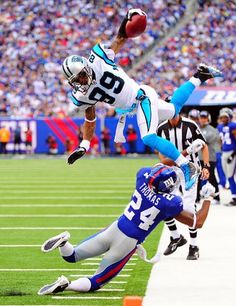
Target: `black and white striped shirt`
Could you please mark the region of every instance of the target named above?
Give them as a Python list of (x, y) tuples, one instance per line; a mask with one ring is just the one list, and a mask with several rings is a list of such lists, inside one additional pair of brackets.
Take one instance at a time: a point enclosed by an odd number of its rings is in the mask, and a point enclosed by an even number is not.
[[(158, 136), (159, 136), (168, 140), (174, 144), (180, 152), (181, 152), (187, 148), (193, 141), (197, 139), (202, 139), (205, 143), (206, 141), (199, 128), (197, 124), (192, 120), (188, 118), (182, 117), (180, 117), (180, 119), (177, 125), (178, 126), (172, 126), (170, 122), (166, 120), (159, 125), (157, 131)], [(195, 165), (200, 167), (200, 162), (199, 158), (198, 153), (196, 153), (186, 157), (190, 160), (190, 161), (194, 163)]]

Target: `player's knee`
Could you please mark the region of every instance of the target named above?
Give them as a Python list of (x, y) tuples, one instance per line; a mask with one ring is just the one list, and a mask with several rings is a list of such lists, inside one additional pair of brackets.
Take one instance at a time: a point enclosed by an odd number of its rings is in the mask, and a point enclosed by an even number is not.
[(147, 146), (152, 147), (150, 148), (155, 148), (155, 146), (157, 139), (157, 135), (155, 134), (149, 134), (145, 136), (142, 139), (143, 143)]
[(75, 253), (74, 251), (73, 254), (69, 256), (63, 256), (63, 259), (68, 262), (71, 263), (75, 263), (76, 262)]

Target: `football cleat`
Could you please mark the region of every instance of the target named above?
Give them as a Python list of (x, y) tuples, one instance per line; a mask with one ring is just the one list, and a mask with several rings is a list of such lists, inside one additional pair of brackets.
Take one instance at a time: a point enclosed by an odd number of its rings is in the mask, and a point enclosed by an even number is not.
[(171, 241), (166, 249), (164, 253), (165, 256), (166, 254), (166, 256), (171, 254), (175, 252), (176, 251), (178, 247), (185, 245), (187, 242), (187, 240), (182, 236), (184, 235), (180, 235), (180, 237), (175, 239), (172, 237), (170, 237)]
[(56, 236), (50, 238), (46, 241), (45, 241), (41, 247), (41, 251), (47, 253), (45, 252), (49, 252), (57, 248), (58, 247), (62, 246), (68, 241), (70, 237), (70, 233), (66, 231)]
[(234, 198), (227, 204), (224, 205), (230, 207), (232, 206), (236, 206), (236, 198)]
[(189, 260), (197, 260), (199, 257), (199, 248), (196, 246), (194, 246), (190, 245), (189, 247), (189, 251), (188, 255), (186, 259)]
[(185, 183), (185, 190), (189, 190), (194, 184), (196, 181), (199, 174), (197, 169), (195, 165), (193, 163), (189, 162), (190, 163), (187, 163), (180, 165), (180, 169), (181, 169), (184, 175)]
[(54, 283), (50, 284), (48, 284), (44, 286), (38, 291), (38, 295), (44, 295), (55, 294), (59, 292), (63, 292), (68, 286), (70, 282), (69, 281), (66, 277), (62, 275), (62, 276), (57, 279)]
[(197, 68), (197, 72), (193, 76), (200, 79), (202, 83), (208, 80), (209, 79), (217, 77), (222, 77), (224, 76), (222, 72), (218, 69), (212, 66), (209, 66), (203, 63), (200, 63)]

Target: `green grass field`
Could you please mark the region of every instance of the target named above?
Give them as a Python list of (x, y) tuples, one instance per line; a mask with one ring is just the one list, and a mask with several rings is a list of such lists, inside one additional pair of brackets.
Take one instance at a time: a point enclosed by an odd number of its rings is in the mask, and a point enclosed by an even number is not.
[[(143, 159), (88, 159), (84, 158), (72, 166), (67, 165), (66, 160), (42, 159), (24, 159), (20, 160), (8, 159), (0, 160), (1, 181), (0, 186), (1, 193), (0, 200), (0, 251), (1, 255), (0, 268), (0, 305), (122, 305), (123, 295), (144, 295), (151, 268), (151, 266), (134, 256), (122, 272), (110, 283), (105, 286), (102, 290), (95, 293), (78, 294), (71, 292), (66, 292), (53, 296), (38, 296), (37, 291), (44, 284), (53, 282), (57, 277), (63, 274), (71, 280), (76, 279), (78, 275), (90, 276), (94, 273), (99, 262), (99, 257), (74, 264), (70, 264), (62, 260), (57, 250), (46, 255), (40, 251), (40, 246), (44, 240), (65, 230), (70, 231), (72, 237), (70, 241), (75, 244), (109, 224), (121, 213), (128, 202), (134, 188), (136, 171), (143, 166), (153, 165), (157, 160)], [(155, 253), (163, 226), (159, 226), (144, 243), (150, 257)]]

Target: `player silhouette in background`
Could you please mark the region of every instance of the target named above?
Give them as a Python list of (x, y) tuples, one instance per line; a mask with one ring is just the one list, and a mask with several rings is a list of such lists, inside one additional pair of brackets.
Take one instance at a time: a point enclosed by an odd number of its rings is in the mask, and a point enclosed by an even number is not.
[(187, 190), (191, 188), (196, 179), (196, 169), (176, 148), (172, 143), (156, 135), (156, 130), (159, 122), (173, 117), (179, 113), (182, 107), (197, 86), (211, 78), (222, 76), (221, 72), (215, 68), (202, 64), (199, 65), (193, 77), (188, 81), (182, 85), (174, 92), (170, 103), (160, 100), (155, 90), (149, 86), (145, 85), (140, 85), (128, 76), (114, 61), (116, 55), (128, 39), (126, 32), (126, 24), (134, 15), (138, 14), (143, 16), (145, 13), (139, 9), (130, 9), (123, 21), (116, 37), (109, 47), (99, 44), (94, 46), (88, 59), (77, 55), (71, 55), (65, 59), (62, 66), (64, 74), (72, 88), (71, 98), (74, 104), (80, 109), (85, 111), (85, 120), (83, 132), (83, 140), (80, 145), (68, 158), (68, 163), (71, 164), (84, 155), (89, 150), (90, 144), (95, 128), (95, 106), (97, 102), (105, 102), (115, 107), (117, 111), (122, 115), (118, 127), (116, 135), (119, 143), (123, 135), (123, 129), (125, 122), (125, 116), (134, 113), (137, 115), (137, 121), (143, 143), (147, 146), (158, 151), (162, 154), (173, 160), (180, 167), (184, 174)]
[[(97, 256), (104, 254), (96, 273), (91, 277), (83, 277), (71, 282), (64, 276), (59, 277), (55, 283), (43, 286), (38, 293), (40, 295), (52, 294), (66, 290), (81, 292), (95, 291), (99, 289), (117, 275), (123, 268), (135, 252), (137, 248), (142, 250), (142, 254), (146, 253), (144, 248), (140, 245), (145, 239), (156, 227), (162, 221), (169, 217), (173, 217), (185, 224), (194, 228), (198, 228), (202, 226), (206, 219), (214, 190), (214, 187), (208, 183), (203, 187), (202, 192), (203, 201), (201, 209), (195, 213), (191, 213), (183, 210), (183, 205), (182, 198), (172, 193), (178, 186), (178, 180), (179, 176), (174, 168), (162, 164), (158, 164), (151, 168), (143, 168), (138, 171), (136, 178), (136, 188), (127, 207), (119, 218), (109, 226), (96, 234), (89, 237), (84, 240), (74, 248), (68, 241), (70, 237), (69, 233), (65, 232), (51, 238), (44, 243), (40, 249), (44, 252), (49, 252), (58, 247), (61, 255), (63, 259), (70, 263), (75, 263), (84, 259)], [(147, 261), (146, 256), (141, 257)], [(148, 261), (154, 263), (154, 259)]]

